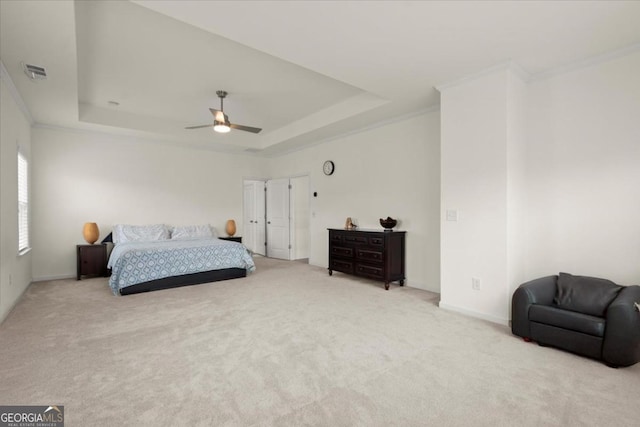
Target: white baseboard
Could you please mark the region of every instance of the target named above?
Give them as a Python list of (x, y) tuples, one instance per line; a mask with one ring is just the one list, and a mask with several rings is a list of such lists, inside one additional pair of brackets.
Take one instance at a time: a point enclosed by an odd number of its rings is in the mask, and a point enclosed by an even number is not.
[[(433, 288), (418, 282), (407, 280), (405, 280), (405, 282), (404, 286), (405, 286), (426, 291), (439, 294), (440, 293), (440, 289), (433, 289)], [(393, 284), (397, 284), (397, 282), (392, 282)]]
[(33, 282), (32, 280), (23, 290), (19, 296), (15, 300), (11, 306), (6, 312), (1, 315), (0, 316), (0, 324), (2, 324), (10, 314), (12, 311), (17, 305)]
[(34, 282), (49, 281), (54, 280), (69, 279), (76, 278), (75, 274), (68, 275), (70, 274), (66, 274), (64, 275), (46, 276), (34, 277), (32, 281)]
[(439, 307), (446, 310), (454, 312), (477, 318), (506, 326), (509, 326), (509, 319), (502, 318), (491, 315), (486, 314), (463, 308), (451, 305), (439, 301)]

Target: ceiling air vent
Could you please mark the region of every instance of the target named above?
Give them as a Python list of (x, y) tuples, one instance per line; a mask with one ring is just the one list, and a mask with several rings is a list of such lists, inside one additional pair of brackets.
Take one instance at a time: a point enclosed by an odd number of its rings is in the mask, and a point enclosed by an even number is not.
[(42, 67), (32, 65), (23, 63), (23, 66), (25, 73), (30, 79), (35, 80), (43, 80), (47, 78), (46, 70)]

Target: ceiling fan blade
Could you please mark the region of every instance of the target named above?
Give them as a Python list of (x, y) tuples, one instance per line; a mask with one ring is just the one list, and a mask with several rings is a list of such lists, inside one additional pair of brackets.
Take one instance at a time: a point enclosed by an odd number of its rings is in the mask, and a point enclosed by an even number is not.
[(228, 121), (228, 117), (224, 113), (223, 111), (210, 108), (209, 110), (213, 115), (215, 119), (216, 120), (220, 122), (226, 122)]
[(233, 124), (228, 125), (233, 129), (236, 129), (253, 133), (257, 133), (261, 132), (262, 129), (260, 128), (245, 126), (243, 125)]
[(203, 125), (195, 126), (185, 127), (185, 129), (196, 129), (208, 127), (212, 127), (214, 125), (212, 124), (206, 124), (208, 125)]

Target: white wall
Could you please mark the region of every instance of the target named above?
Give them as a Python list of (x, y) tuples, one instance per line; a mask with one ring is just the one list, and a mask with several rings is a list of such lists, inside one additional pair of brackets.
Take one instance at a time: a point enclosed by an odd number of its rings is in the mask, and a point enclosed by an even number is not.
[[(352, 217), (359, 227), (381, 229), (379, 218), (393, 217), (399, 219), (398, 229), (407, 230), (406, 245), (407, 256), (406, 261), (407, 285), (439, 292), (439, 189), (440, 183), (439, 152), (439, 112), (431, 112), (316, 145), (304, 150), (271, 159), (270, 166), (270, 175), (276, 177), (309, 174), (311, 202), (311, 231), (310, 264), (327, 267), (328, 257), (327, 228), (344, 226), (346, 217)], [(324, 160), (334, 160), (336, 173), (326, 177), (321, 170)], [(313, 192), (317, 192), (319, 197), (313, 197)]]
[[(640, 283), (640, 51), (525, 84), (516, 76), (499, 70), (463, 80), (444, 89), (441, 97), (442, 133), (442, 210), (454, 209), (459, 211), (459, 222), (442, 222), (441, 306), (501, 323), (509, 320), (511, 296), (515, 288), (525, 281), (561, 272), (602, 277), (627, 285)], [(471, 287), (471, 277), (482, 278), (482, 290), (474, 291)]]
[[(18, 256), (18, 198), (17, 161), (18, 145), (23, 154), (30, 158), (31, 136), (31, 128), (29, 123), (13, 98), (9, 89), (10, 82), (8, 76), (2, 71), (0, 82), (0, 217), (0, 234), (1, 238), (0, 255), (0, 322), (5, 318), (32, 280), (32, 256), (31, 252)], [(33, 243), (33, 231), (31, 231), (31, 240)], [(30, 164), (29, 171), (33, 169)]]
[(290, 181), (291, 189), (291, 205), (290, 205), (292, 221), (291, 227), (292, 243), (293, 249), (292, 256), (292, 260), (305, 259), (309, 257), (310, 235), (310, 207), (309, 176), (292, 177)]
[(177, 225), (211, 223), (222, 236), (227, 219), (235, 219), (238, 226), (238, 235), (242, 235), (243, 178), (262, 174), (262, 166), (265, 161), (256, 157), (218, 153), (94, 133), (54, 129), (34, 128), (33, 133), (33, 243), (34, 280), (73, 276), (76, 268), (75, 245), (85, 243), (81, 233), (84, 222), (97, 222), (103, 239), (116, 223), (139, 224), (163, 223)]
[(530, 99), (528, 113), (527, 157), (528, 199), (526, 272), (530, 278), (564, 272), (608, 278), (621, 284), (640, 284), (640, 51), (530, 84)]
[[(511, 251), (519, 246), (516, 237), (521, 227), (517, 217), (510, 217), (519, 211), (521, 203), (517, 198), (511, 199), (522, 185), (520, 162), (512, 163), (522, 157), (520, 132), (521, 118), (521, 87), (514, 73), (507, 67), (456, 83), (441, 89), (442, 136), (441, 141), (441, 204), (443, 221), (441, 227), (441, 307), (463, 312), (501, 323), (507, 323), (509, 316), (509, 264), (522, 261), (509, 255)], [(448, 210), (457, 212), (457, 221), (447, 220), (446, 214)], [(480, 280), (480, 290), (474, 290), (471, 283), (474, 278)], [(510, 275), (517, 276), (515, 268)]]
[(527, 199), (526, 172), (526, 135), (528, 87), (518, 75), (510, 71), (508, 75), (507, 98), (507, 190), (506, 198), (507, 202), (507, 291), (508, 318), (510, 318), (510, 300), (516, 288), (527, 280), (525, 268), (526, 232), (526, 203)]

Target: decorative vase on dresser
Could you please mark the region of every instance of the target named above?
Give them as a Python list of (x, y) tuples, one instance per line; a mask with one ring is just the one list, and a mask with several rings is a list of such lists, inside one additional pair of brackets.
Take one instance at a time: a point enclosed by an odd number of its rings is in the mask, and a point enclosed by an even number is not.
[(335, 271), (376, 280), (383, 281), (387, 291), (391, 282), (399, 281), (400, 286), (404, 285), (405, 275), (405, 231), (386, 231), (359, 229), (357, 230), (329, 229), (329, 265), (328, 269), (330, 276)]

